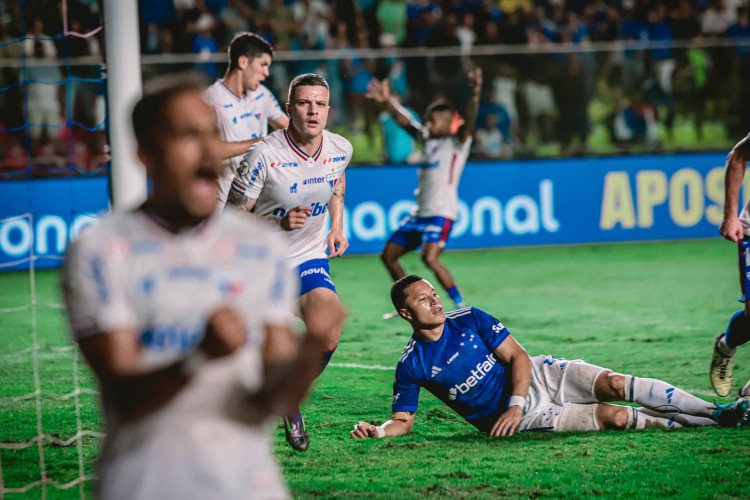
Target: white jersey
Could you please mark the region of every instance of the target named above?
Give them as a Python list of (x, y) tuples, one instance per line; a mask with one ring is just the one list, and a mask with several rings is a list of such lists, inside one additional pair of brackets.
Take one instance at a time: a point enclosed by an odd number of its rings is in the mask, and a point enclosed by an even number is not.
[(295, 267), (309, 260), (327, 258), (326, 219), (329, 201), (337, 184), (341, 179), (353, 153), (352, 145), (342, 136), (324, 130), (321, 146), (314, 155), (309, 156), (294, 144), (286, 129), (271, 134), (255, 145), (246, 153), (231, 188), (247, 197), (257, 199), (254, 212), (261, 216), (271, 215), (283, 217), (289, 209), (303, 205), (312, 206), (312, 211), (303, 228), (286, 232), (291, 266)]
[[(243, 97), (238, 96), (226, 87), (221, 79), (209, 87), (206, 91), (206, 97), (216, 112), (222, 139), (227, 142), (238, 142), (263, 137), (267, 135), (269, 120), (275, 120), (284, 114), (281, 109), (276, 99), (267, 87), (260, 85), (253, 91), (247, 91)], [(219, 180), (219, 210), (224, 207), (229, 189), (242, 157), (240, 155), (228, 159), (227, 166)]]
[(440, 138), (428, 138), (426, 129), (420, 126), (425, 137), (423, 148), (423, 162), (420, 166), (418, 184), (416, 217), (428, 217), (441, 216), (453, 220), (457, 220), (458, 194), (458, 185), (469, 154), (472, 139), (468, 138), (465, 142), (461, 143), (456, 135), (452, 135)]
[(207, 362), (170, 402), (146, 417), (132, 422), (121, 422), (111, 408), (111, 394), (102, 394), (107, 433), (98, 466), (100, 499), (143, 498), (276, 498), (288, 495), (270, 453), (270, 442), (265, 423), (241, 421), (235, 416), (239, 408), (248, 409), (239, 400), (260, 388), (263, 380), (262, 348), (265, 336), (264, 325), (292, 325), (299, 282), (288, 270), (283, 240), (264, 225), (232, 213), (213, 216), (201, 226), (175, 234), (166, 230), (142, 209), (109, 217), (89, 229), (68, 248), (63, 278), (64, 290), (72, 332), (77, 339), (123, 329), (133, 329), (142, 347), (140, 368), (145, 373), (173, 364), (195, 349), (202, 339), (208, 317), (221, 306), (229, 306), (241, 316), (248, 328), (247, 343), (232, 355)]

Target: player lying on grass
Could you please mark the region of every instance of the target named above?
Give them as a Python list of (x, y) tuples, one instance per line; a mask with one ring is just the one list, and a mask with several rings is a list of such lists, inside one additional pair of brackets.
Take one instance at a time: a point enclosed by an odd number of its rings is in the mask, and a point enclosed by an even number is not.
[[(737, 347), (750, 341), (750, 303), (747, 299), (747, 294), (750, 290), (750, 201), (747, 202), (738, 218), (737, 214), (740, 189), (743, 183), (747, 164), (750, 159), (750, 134), (734, 146), (728, 157), (725, 172), (725, 197), (724, 218), (719, 231), (725, 238), (738, 244), (740, 279), (742, 294), (740, 300), (745, 304), (743, 309), (736, 311), (731, 317), (725, 332), (720, 334), (715, 340), (714, 349), (710, 370), (710, 379), (716, 393), (721, 396), (728, 396), (732, 387), (732, 370), (733, 358)], [(739, 391), (739, 397), (750, 397), (750, 380)]]
[[(559, 431), (590, 431), (604, 429), (632, 429), (711, 425), (734, 427), (750, 424), (749, 403), (744, 398), (727, 405), (718, 405), (706, 402), (662, 381), (622, 374), (577, 360), (568, 360), (548, 355), (530, 357), (499, 321), (479, 308), (467, 307), (445, 313), (438, 295), (430, 283), (418, 276), (410, 275), (394, 283), (391, 292), (392, 301), (400, 316), (411, 324), (415, 332), (400, 356), (396, 370), (391, 420), (379, 426), (360, 421), (349, 434), (353, 439), (403, 435), (410, 432), (418, 406), (419, 389), (424, 387), (481, 431), (494, 436), (512, 435), (516, 431), (538, 430)], [(601, 404), (605, 402), (634, 402), (642, 407)]]

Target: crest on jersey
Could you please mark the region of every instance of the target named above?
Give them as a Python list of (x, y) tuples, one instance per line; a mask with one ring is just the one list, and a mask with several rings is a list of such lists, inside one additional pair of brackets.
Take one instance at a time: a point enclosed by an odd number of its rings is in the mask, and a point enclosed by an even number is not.
[(339, 181), (341, 176), (340, 172), (336, 173), (326, 174), (326, 179), (330, 186), (332, 191), (334, 190)]

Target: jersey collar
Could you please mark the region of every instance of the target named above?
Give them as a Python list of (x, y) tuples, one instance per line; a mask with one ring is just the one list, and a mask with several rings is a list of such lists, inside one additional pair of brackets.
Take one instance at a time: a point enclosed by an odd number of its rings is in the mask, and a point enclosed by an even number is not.
[(308, 155), (297, 146), (289, 135), (287, 129), (284, 129), (284, 136), (290, 148), (299, 156), (306, 161), (312, 158), (313, 160), (317, 161), (321, 154), (322, 150), (323, 140), (321, 140), (321, 144), (317, 150), (312, 156), (312, 157)]
[(245, 96), (241, 97), (236, 94), (224, 84), (223, 80), (219, 80), (219, 82), (222, 88), (226, 90), (234, 99), (238, 101), (241, 101), (245, 98), (243, 97)]

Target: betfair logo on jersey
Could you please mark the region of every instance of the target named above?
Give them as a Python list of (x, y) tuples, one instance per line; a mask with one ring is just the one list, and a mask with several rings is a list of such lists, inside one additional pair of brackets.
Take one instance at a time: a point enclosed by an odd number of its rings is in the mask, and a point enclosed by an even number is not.
[(341, 156), (337, 157), (330, 157), (323, 160), (323, 165), (342, 161), (346, 160), (346, 156)]
[(489, 373), (496, 363), (494, 356), (490, 353), (483, 362), (477, 363), (476, 368), (471, 370), (471, 375), (462, 383), (457, 384), (451, 389), (460, 392), (461, 394), (465, 394)]
[(326, 178), (321, 176), (322, 177), (316, 177), (308, 178), (303, 180), (303, 185), (307, 185), (318, 184), (322, 183), (326, 181)]
[[(310, 216), (313, 217), (321, 215), (326, 213), (328, 208), (328, 202), (323, 205), (317, 202), (315, 202), (311, 205), (312, 209)], [(275, 216), (284, 217), (286, 214), (286, 210), (280, 207), (273, 210), (272, 215)]]
[(271, 162), (270, 165), (271, 168), (281, 168), (298, 167), (298, 163), (296, 162), (281, 162), (277, 161), (275, 162)]

